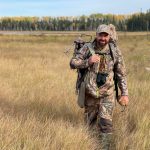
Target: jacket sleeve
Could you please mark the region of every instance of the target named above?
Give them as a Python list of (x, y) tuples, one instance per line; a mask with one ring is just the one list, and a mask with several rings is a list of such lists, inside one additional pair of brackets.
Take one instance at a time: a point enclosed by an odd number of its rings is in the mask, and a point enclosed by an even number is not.
[(79, 69), (88, 68), (89, 66), (88, 60), (87, 56), (89, 52), (89, 48), (85, 45), (75, 54), (74, 55), (71, 60), (70, 63), (70, 67), (73, 69)]
[(118, 83), (118, 85), (121, 91), (121, 95), (123, 96), (128, 95), (127, 80), (126, 75), (127, 77), (126, 72), (125, 66), (124, 62), (123, 57), (119, 48), (117, 47), (116, 55), (116, 59), (115, 68), (116, 76)]

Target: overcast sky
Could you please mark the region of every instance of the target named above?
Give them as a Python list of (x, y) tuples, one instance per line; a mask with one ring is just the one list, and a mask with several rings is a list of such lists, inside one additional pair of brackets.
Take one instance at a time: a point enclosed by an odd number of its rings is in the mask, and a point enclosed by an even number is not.
[(74, 16), (89, 15), (93, 13), (102, 13), (107, 14), (105, 13), (118, 14), (131, 14), (135, 12), (146, 12), (146, 10), (150, 9), (150, 0), (0, 0), (0, 16), (51, 16), (55, 17), (56, 16)]

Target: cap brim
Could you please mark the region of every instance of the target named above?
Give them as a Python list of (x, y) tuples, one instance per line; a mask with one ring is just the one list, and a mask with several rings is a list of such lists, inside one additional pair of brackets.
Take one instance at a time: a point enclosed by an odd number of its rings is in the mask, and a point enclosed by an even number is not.
[(99, 31), (101, 32), (97, 32), (98, 34), (103, 33), (111, 34), (109, 32), (105, 31)]

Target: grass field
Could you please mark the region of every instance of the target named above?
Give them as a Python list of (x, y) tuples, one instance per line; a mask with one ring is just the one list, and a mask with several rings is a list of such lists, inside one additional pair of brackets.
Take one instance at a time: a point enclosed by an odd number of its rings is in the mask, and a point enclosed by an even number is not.
[[(76, 72), (69, 69), (69, 61), (72, 55), (66, 56), (64, 53), (66, 47), (70, 45), (78, 33), (74, 34), (69, 34), (65, 35), (57, 34), (47, 35), (41, 34), (37, 35), (0, 35), (0, 150), (82, 150), (97, 150), (100, 146), (98, 140), (88, 131), (83, 122), (83, 110), (78, 107), (76, 101), (75, 88)], [(119, 34), (119, 46), (122, 51), (126, 63), (128, 78), (129, 95), (130, 101), (129, 106), (126, 111), (122, 113), (120, 107), (117, 103), (114, 114), (114, 133), (112, 150), (150, 150), (150, 72), (144, 68), (150, 67), (150, 36), (147, 40), (147, 35), (142, 33), (131, 34)]]

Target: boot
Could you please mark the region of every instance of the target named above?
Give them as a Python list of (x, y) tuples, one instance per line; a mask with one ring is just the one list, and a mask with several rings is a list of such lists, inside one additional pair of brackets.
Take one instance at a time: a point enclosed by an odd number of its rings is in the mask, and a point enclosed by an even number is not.
[(102, 150), (110, 150), (111, 148), (112, 134), (113, 133), (101, 133), (100, 137), (102, 148)]

